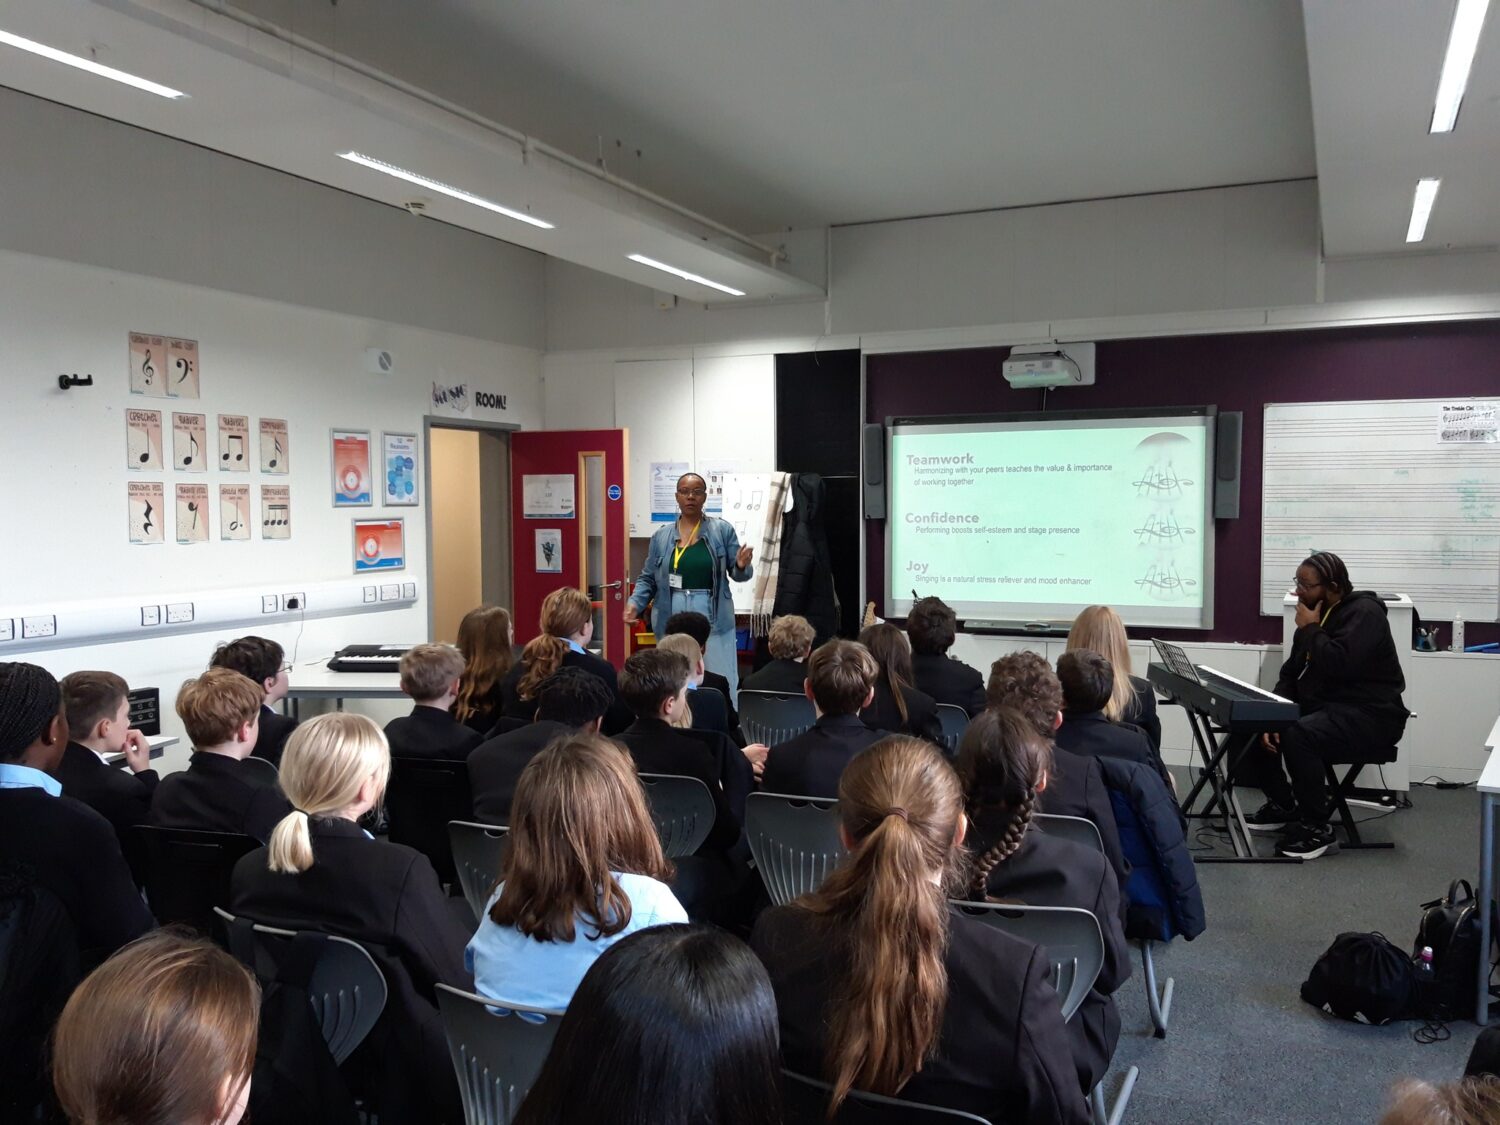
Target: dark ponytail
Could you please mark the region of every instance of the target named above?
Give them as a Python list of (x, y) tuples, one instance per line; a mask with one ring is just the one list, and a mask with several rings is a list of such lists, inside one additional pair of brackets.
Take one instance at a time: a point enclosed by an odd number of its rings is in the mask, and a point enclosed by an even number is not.
[(1021, 847), (1038, 803), (1038, 796), (1051, 760), (1051, 747), (1020, 712), (1008, 707), (992, 708), (971, 721), (962, 738), (955, 765), (965, 792), (966, 810), (979, 836), (997, 841), (974, 858), (969, 891), (979, 900), (987, 896), (990, 873)]

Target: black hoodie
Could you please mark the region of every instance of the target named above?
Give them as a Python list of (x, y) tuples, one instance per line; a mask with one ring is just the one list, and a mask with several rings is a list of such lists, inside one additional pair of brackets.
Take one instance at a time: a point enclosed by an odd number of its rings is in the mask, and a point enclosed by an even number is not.
[(1386, 606), (1373, 591), (1354, 591), (1334, 606), (1322, 623), (1314, 622), (1295, 630), (1291, 657), (1282, 665), (1275, 692), (1300, 703), (1304, 715), (1332, 704), (1351, 706), (1375, 713), (1406, 714), (1401, 695), (1405, 685), (1395, 645), (1388, 626)]

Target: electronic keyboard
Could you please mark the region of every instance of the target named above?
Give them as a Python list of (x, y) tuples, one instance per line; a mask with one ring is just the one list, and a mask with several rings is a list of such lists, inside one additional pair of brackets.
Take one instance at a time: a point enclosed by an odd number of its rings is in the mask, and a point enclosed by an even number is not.
[(398, 672), (400, 659), (413, 646), (402, 644), (378, 644), (374, 645), (349, 645), (339, 650), (327, 663), (328, 670), (342, 672)]
[(1200, 664), (1193, 666), (1198, 676), (1196, 681), (1169, 668), (1164, 664), (1152, 662), (1148, 667), (1148, 680), (1164, 696), (1210, 718), (1215, 724), (1235, 730), (1278, 729), (1296, 722), (1300, 714), (1298, 703)]

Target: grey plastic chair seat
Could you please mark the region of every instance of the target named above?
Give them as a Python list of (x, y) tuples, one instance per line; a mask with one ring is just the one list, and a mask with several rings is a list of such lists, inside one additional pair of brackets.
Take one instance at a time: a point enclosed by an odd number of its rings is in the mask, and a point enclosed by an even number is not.
[(437, 1000), (451, 1057), (458, 1079), (467, 1125), (509, 1125), (546, 1060), (564, 1013), (518, 1005), (496, 1006), (498, 1001), (437, 983)]
[(670, 859), (694, 854), (707, 838), (715, 824), (716, 810), (712, 796), (705, 784), (697, 778), (676, 775), (643, 773), (639, 775), (665, 855)]
[(1048, 907), (955, 901), (954, 906), (963, 913), (1046, 950), (1054, 968), (1054, 984), (1061, 1000), (1064, 1019), (1070, 1020), (1092, 987), (1103, 964), (1105, 948), (1102, 931), (1097, 920), (1090, 911), (1074, 907)]
[(508, 827), (454, 820), (448, 823), (448, 832), (458, 880), (477, 921), (481, 918), (485, 906), (499, 878), (508, 845)]
[(962, 1111), (859, 1091), (851, 1090), (835, 1115), (830, 1119), (826, 1111), (832, 1088), (830, 1084), (784, 1069), (782, 1070), (786, 1125), (824, 1125), (831, 1120), (838, 1125), (950, 1125), (957, 1122), (968, 1122), (972, 1125), (990, 1125), (988, 1119)]
[(936, 704), (937, 717), (939, 718), (945, 750), (950, 757), (956, 754), (961, 738), (969, 723), (969, 716), (963, 708), (950, 704)]
[(752, 793), (747, 797), (745, 830), (751, 852), (772, 903), (780, 905), (817, 888), (847, 854), (839, 835), (837, 804), (835, 800), (771, 793)]
[(214, 908), (229, 899), (232, 871), (240, 858), (261, 846), (260, 841), (245, 834), (166, 828), (145, 824), (134, 826), (127, 835), (126, 853), (143, 885), (153, 915), (161, 925), (178, 924), (189, 926), (201, 934), (218, 937)]
[(1033, 823), (1049, 835), (1075, 843), (1099, 853), (1104, 854), (1104, 847), (1101, 833), (1094, 823), (1086, 818), (1048, 814), (1034, 814)]
[(812, 703), (804, 696), (748, 690), (738, 692), (738, 709), (741, 731), (748, 743), (762, 743), (768, 746), (775, 746), (809, 730), (816, 722), (816, 714)]

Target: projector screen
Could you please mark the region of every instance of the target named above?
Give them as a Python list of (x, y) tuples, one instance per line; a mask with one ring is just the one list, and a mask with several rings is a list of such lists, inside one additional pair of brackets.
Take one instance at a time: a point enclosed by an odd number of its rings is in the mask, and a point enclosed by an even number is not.
[(1207, 629), (1212, 626), (1214, 407), (1176, 409), (891, 419), (889, 432), (886, 613), (904, 616), (915, 597), (940, 596), (964, 619), (1016, 625), (1069, 623), (1088, 604), (1111, 604), (1128, 625)]

